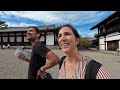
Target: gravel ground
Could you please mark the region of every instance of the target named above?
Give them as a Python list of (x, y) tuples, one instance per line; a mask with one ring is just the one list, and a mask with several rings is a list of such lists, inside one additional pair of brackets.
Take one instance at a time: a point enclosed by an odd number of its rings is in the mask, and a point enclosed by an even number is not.
[[(29, 63), (28, 65), (28, 62), (20, 61), (15, 55), (14, 57), (15, 49), (9, 49), (1, 50), (0, 48), (0, 79), (27, 79), (28, 67)], [(115, 55), (103, 53), (95, 51), (81, 51), (79, 52), (85, 55), (87, 55), (91, 57), (97, 61), (101, 62), (104, 66), (106, 71), (107, 71), (111, 78), (112, 79), (120, 79), (120, 69), (119, 71), (120, 65), (120, 55)], [(58, 65), (55, 66), (47, 71), (50, 73), (51, 73), (51, 74), (55, 80), (58, 76), (58, 74), (59, 68), (58, 70)], [(65, 54), (60, 51), (62, 50), (53, 50), (53, 52), (55, 52), (60, 58)]]

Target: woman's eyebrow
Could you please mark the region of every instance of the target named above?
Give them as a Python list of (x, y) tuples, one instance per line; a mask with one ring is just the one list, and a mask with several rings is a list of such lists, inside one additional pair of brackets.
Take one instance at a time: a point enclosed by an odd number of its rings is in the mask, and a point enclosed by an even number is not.
[(62, 33), (58, 34), (58, 36), (62, 35), (60, 34)]

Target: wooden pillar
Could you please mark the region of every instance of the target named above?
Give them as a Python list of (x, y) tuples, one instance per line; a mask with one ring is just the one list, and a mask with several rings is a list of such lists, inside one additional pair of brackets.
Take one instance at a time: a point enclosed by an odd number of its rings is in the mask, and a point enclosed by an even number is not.
[(20, 33), (22, 34), (22, 45), (25, 45), (24, 40), (24, 33)]
[(99, 31), (99, 27), (98, 30), (98, 36), (100, 34)]
[(1, 50), (3, 47), (3, 36), (1, 32)]
[(100, 46), (99, 41), (100, 38), (98, 36), (98, 51), (100, 48), (99, 44)]
[[(106, 36), (104, 36), (105, 40), (104, 42), (105, 42), (105, 50), (107, 50), (107, 45), (106, 44), (107, 44), (106, 40)], [(103, 29), (103, 33), (106, 33), (106, 30), (104, 26)]]
[(55, 33), (54, 31), (54, 45), (56, 45), (55, 39), (56, 41)]
[(104, 38), (105, 42), (104, 40), (105, 45), (104, 43), (105, 49), (106, 50), (107, 50), (106, 46), (106, 36), (104, 36), (105, 40)]
[(9, 39), (7, 40), (9, 45), (10, 41), (9, 33), (7, 33), (8, 38)]
[(46, 31), (45, 33), (45, 46), (46, 44)]
[[(99, 36), (98, 38), (98, 46), (96, 46), (97, 50), (99, 50)], [(98, 30), (98, 36), (100, 34), (99, 31), (99, 27)]]
[(14, 33), (15, 37), (14, 35), (14, 44), (16, 45), (17, 40), (16, 39), (16, 33)]

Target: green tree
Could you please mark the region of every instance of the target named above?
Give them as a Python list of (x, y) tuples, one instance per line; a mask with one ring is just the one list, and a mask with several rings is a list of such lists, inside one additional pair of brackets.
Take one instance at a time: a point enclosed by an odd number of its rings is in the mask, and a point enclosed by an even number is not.
[(4, 24), (6, 23), (0, 20), (0, 29), (4, 29), (8, 28), (8, 25), (6, 24)]
[(87, 38), (85, 38), (81, 37), (80, 42), (80, 47), (83, 48), (89, 49), (92, 45), (92, 41)]
[(6, 22), (4, 22), (0, 20), (0, 25), (4, 24)]

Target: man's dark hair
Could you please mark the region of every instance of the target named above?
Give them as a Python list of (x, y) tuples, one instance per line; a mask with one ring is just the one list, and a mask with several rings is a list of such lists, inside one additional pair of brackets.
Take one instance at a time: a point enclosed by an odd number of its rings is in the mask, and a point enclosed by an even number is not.
[(35, 31), (38, 33), (40, 33), (40, 31), (37, 27), (31, 26), (29, 28), (28, 26), (28, 30), (30, 28), (35, 28)]
[[(37, 27), (33, 26), (29, 26), (31, 27), (28, 27), (28, 29), (31, 28), (35, 28), (36, 33), (40, 33), (40, 31)], [(40, 34), (39, 38), (39, 40), (41, 36)]]

